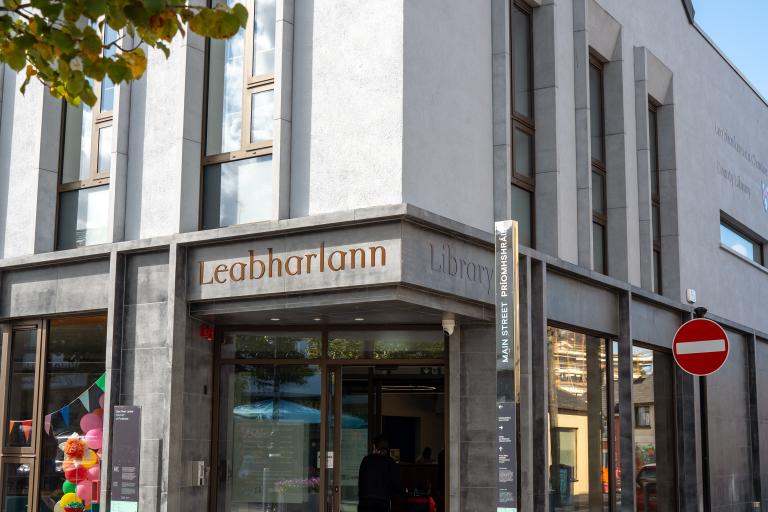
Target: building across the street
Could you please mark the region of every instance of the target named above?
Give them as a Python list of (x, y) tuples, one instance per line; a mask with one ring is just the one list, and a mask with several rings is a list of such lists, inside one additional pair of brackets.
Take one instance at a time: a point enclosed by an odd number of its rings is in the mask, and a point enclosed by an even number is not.
[[(768, 511), (768, 104), (696, 24), (690, 0), (403, 0), (252, 0), (248, 27), (229, 41), (206, 41), (192, 34), (174, 41), (170, 58), (150, 51), (147, 75), (130, 85), (93, 84), (99, 100), (94, 108), (65, 106), (34, 83), (21, 95), (22, 78), (5, 66), (0, 72), (0, 512), (59, 512), (79, 498), (93, 511), (356, 512), (360, 463), (378, 434), (385, 434), (406, 490), (392, 510), (412, 510), (418, 494), (431, 494), (440, 511), (493, 512), (498, 500), (494, 222), (514, 218), (519, 226), (518, 446), (520, 511)], [(723, 368), (706, 378), (690, 376), (675, 365), (671, 340), (699, 306), (727, 331), (731, 351)]]

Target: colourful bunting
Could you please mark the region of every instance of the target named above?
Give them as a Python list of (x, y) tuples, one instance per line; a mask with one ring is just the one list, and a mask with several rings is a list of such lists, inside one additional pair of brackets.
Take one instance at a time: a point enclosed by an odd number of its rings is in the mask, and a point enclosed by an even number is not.
[(8, 434), (10, 435), (12, 433), (15, 423), (15, 421), (10, 421), (9, 424), (9, 429)]
[(106, 374), (102, 374), (96, 382), (95, 384), (101, 391), (105, 391), (106, 379)]
[(86, 391), (82, 393), (79, 397), (79, 399), (85, 408), (86, 410), (90, 412), (90, 401), (89, 392), (87, 389)]
[(65, 425), (69, 426), (70, 420), (70, 416), (69, 405), (66, 405), (60, 409), (60, 413), (64, 421)]
[(49, 414), (45, 416), (44, 421), (44, 426), (46, 434), (50, 434), (51, 426), (52, 414)]
[(21, 428), (23, 433), (25, 437), (26, 442), (29, 442), (32, 429), (32, 422), (31, 420), (27, 420), (22, 422)]

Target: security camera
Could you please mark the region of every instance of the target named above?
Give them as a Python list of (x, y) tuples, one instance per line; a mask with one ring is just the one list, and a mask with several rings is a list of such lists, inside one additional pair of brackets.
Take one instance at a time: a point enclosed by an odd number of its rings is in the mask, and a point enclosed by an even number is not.
[(707, 313), (707, 308), (703, 307), (696, 307), (694, 310), (694, 317), (697, 318), (704, 318)]
[(449, 313), (445, 313), (443, 317), (442, 322), (442, 328), (445, 333), (449, 335), (449, 336), (453, 334), (456, 325), (456, 321), (453, 314)]

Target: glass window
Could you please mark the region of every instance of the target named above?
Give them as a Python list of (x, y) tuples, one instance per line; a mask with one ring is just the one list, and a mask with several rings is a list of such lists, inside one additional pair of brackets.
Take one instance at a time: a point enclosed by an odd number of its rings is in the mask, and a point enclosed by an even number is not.
[(221, 365), (220, 377), (219, 452), (217, 457), (220, 470), (217, 510), (224, 512), (274, 510), (319, 510), (321, 406), (321, 371), (318, 365)]
[(252, 72), (253, 76), (258, 76), (274, 73), (275, 59), (275, 43), (276, 11), (275, 0), (254, 0), (255, 20), (255, 26), (253, 34), (253, 68)]
[(665, 352), (634, 346), (632, 352), (633, 356), (633, 380), (632, 387), (635, 415), (634, 444), (635, 456), (635, 472), (637, 510), (676, 510), (674, 437), (675, 433), (674, 414), (672, 394), (674, 389), (673, 376), (673, 365), (671, 355)]
[(721, 244), (725, 245), (739, 254), (754, 261), (759, 264), (763, 263), (761, 244), (727, 224), (721, 222), (720, 229), (720, 240)]
[[(39, 489), (41, 503), (57, 503), (63, 495), (68, 482), (79, 486), (78, 494), (90, 505), (91, 501), (98, 501), (98, 481), (100, 477), (99, 451), (102, 445), (103, 411), (103, 384), (102, 377), (105, 371), (106, 320), (104, 316), (78, 317), (51, 320), (48, 335), (46, 366), (46, 379), (44, 389), (44, 425), (42, 440)], [(79, 468), (63, 459), (60, 445), (75, 435), (85, 441), (83, 458)]]
[(259, 92), (252, 95), (251, 120), (251, 127), (250, 138), (251, 142), (265, 141), (272, 140), (273, 136), (273, 116), (274, 90), (266, 90), (268, 91)]
[(206, 167), (204, 175), (203, 229), (207, 229), (270, 219), (272, 215), (273, 201), (272, 174), (272, 155), (219, 164)]
[(63, 160), (62, 165), (62, 184), (86, 180), (90, 177), (90, 167), (92, 120), (92, 109), (83, 103), (80, 108), (67, 104), (66, 111)]
[(605, 258), (606, 254), (605, 247), (605, 226), (593, 221), (592, 229), (593, 227), (593, 269), (598, 272), (605, 273), (606, 271), (606, 263)]
[(38, 330), (34, 328), (25, 328), (23, 329), (13, 330), (11, 338), (9, 380), (6, 398), (7, 402), (6, 411), (9, 424), (6, 440), (6, 446), (13, 447), (32, 447), (33, 416), (35, 403), (36, 362), (38, 340)]
[(208, 96), (206, 150), (206, 155), (211, 155), (239, 150), (241, 146), (242, 104), (243, 100), (243, 79), (244, 32), (242, 28), (234, 37), (225, 40), (217, 39), (210, 40), (209, 51)]
[(318, 359), (321, 354), (321, 337), (319, 333), (281, 333), (227, 332), (222, 340), (221, 351), (221, 359)]
[(107, 173), (110, 171), (111, 161), (111, 150), (112, 130), (112, 126), (108, 126), (99, 129), (98, 144), (98, 159), (96, 173)]
[(532, 248), (532, 217), (532, 192), (512, 184), (511, 193), (512, 191), (511, 203), (512, 207), (511, 218), (518, 221), (518, 229), (519, 243)]
[(28, 462), (8, 462), (2, 464), (2, 473), (3, 477), (2, 486), (0, 490), (3, 501), (2, 508), (3, 512), (27, 512), (30, 482), (32, 475), (32, 465)]
[(109, 185), (94, 187), (60, 193), (58, 227), (58, 249), (66, 249), (88, 245), (109, 242), (107, 221), (109, 209)]
[(548, 327), (549, 383), (553, 387), (549, 394), (549, 448), (550, 486), (554, 510), (572, 512), (609, 510), (609, 423), (614, 414), (608, 406), (606, 343), (604, 339), (588, 336), (563, 329)]
[(533, 139), (530, 134), (516, 128), (514, 131), (513, 149), (514, 159), (514, 173), (530, 178), (533, 174), (532, 156), (533, 148)]
[(658, 144), (657, 113), (655, 109), (649, 109), (649, 153), (652, 189), (652, 194), (658, 197), (659, 191), (659, 185)]
[(445, 356), (445, 343), (443, 331), (342, 331), (330, 333), (329, 337), (328, 356), (333, 359), (422, 359), (441, 358)]
[(662, 293), (662, 286), (661, 263), (661, 252), (658, 250), (653, 250), (653, 266), (655, 289), (653, 290), (657, 293)]
[(660, 232), (660, 207), (657, 205), (652, 205), (652, 231), (653, 241), (658, 243), (661, 239)]
[(519, 7), (513, 4), (511, 15), (511, 24), (513, 79), (514, 92), (513, 97), (513, 107), (514, 111), (528, 118), (532, 118), (531, 91), (531, 53), (530, 42), (532, 36), (531, 32), (530, 15)]
[(604, 130), (602, 78), (602, 70), (592, 63), (589, 68), (590, 118), (591, 142), (591, 153), (592, 159), (600, 162), (604, 161)]
[(592, 174), (592, 205), (593, 211), (603, 214), (606, 214), (606, 208), (605, 199), (606, 195), (605, 184), (605, 177), (602, 173), (593, 171)]

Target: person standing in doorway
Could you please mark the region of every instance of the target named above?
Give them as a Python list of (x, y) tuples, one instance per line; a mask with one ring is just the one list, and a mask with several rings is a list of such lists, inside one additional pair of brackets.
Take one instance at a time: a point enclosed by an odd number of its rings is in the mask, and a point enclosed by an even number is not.
[(390, 512), (391, 502), (393, 498), (402, 494), (402, 488), (400, 468), (389, 455), (388, 440), (381, 434), (376, 436), (373, 442), (372, 453), (362, 460), (359, 471), (359, 495), (358, 512)]

